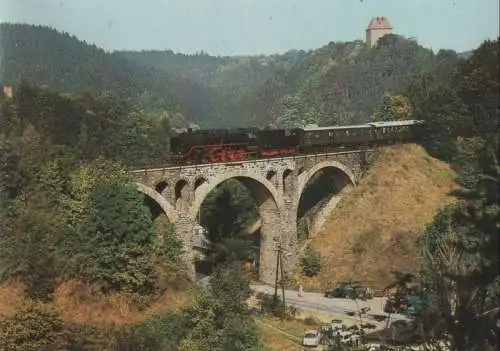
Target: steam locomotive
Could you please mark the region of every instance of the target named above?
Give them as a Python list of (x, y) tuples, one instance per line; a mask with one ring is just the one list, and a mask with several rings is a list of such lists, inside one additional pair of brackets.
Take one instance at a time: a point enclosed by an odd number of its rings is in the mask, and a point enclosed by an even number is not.
[(191, 164), (242, 161), (250, 159), (280, 157), (335, 151), (351, 147), (366, 147), (418, 140), (423, 132), (423, 121), (413, 120), (398, 121), (374, 122), (356, 125), (319, 127), (315, 125), (310, 125), (303, 128), (260, 130), (256, 128), (234, 129), (189, 130), (172, 137), (170, 141), (170, 162), (177, 164)]

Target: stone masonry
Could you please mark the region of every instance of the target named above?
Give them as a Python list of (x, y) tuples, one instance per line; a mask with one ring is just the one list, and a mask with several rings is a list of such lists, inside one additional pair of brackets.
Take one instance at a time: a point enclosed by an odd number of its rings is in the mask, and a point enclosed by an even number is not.
[[(216, 186), (231, 178), (237, 179), (248, 188), (259, 205), (262, 222), (260, 256), (260, 279), (268, 284), (274, 282), (276, 259), (276, 245), (279, 241), (285, 249), (284, 261), (285, 271), (290, 272), (296, 258), (295, 251), (297, 240), (297, 211), (300, 198), (308, 182), (314, 174), (321, 170), (330, 176), (335, 185), (337, 192), (327, 206), (330, 211), (338, 201), (341, 193), (357, 182), (366, 159), (371, 156), (374, 150), (363, 150), (291, 157), (235, 162), (135, 170), (138, 189), (158, 203), (168, 218), (174, 225), (185, 246), (187, 254), (185, 258), (194, 276), (193, 233), (198, 221), (198, 213), (205, 198)], [(322, 210), (319, 215), (323, 217), (328, 214)], [(316, 223), (321, 223), (323, 219), (317, 219)]]

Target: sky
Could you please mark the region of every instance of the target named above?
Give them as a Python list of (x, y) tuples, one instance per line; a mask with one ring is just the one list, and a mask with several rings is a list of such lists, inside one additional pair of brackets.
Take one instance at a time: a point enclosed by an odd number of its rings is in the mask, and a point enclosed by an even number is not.
[(416, 37), (419, 43), (436, 51), (443, 48), (455, 50), (459, 52), (476, 48), (482, 41), (499, 36), (499, 0), (493, 0), (0, 0), (0, 22), (15, 22), (46, 25), (70, 34), (108, 50), (170, 50), (188, 54), (203, 51), (213, 55), (234, 55), (282, 53), (292, 49), (308, 50), (318, 48), (332, 41), (349, 41), (364, 38), (366, 28), (371, 18), (377, 16), (386, 16), (394, 28), (394, 32), (408, 37)]

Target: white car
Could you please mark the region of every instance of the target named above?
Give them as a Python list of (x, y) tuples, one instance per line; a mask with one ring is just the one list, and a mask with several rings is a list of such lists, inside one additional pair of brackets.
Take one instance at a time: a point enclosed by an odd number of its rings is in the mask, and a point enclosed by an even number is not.
[(315, 330), (309, 330), (308, 332), (307, 330), (303, 338), (303, 346), (310, 347), (314, 347), (319, 346), (321, 339), (321, 334), (319, 331)]

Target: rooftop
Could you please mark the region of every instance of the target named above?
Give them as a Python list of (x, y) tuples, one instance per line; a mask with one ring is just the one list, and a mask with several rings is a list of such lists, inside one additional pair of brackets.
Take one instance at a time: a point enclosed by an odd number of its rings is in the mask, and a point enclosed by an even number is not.
[(381, 17), (377, 16), (377, 17), (372, 18), (369, 24), (367, 29), (393, 29), (393, 28), (386, 17)]

